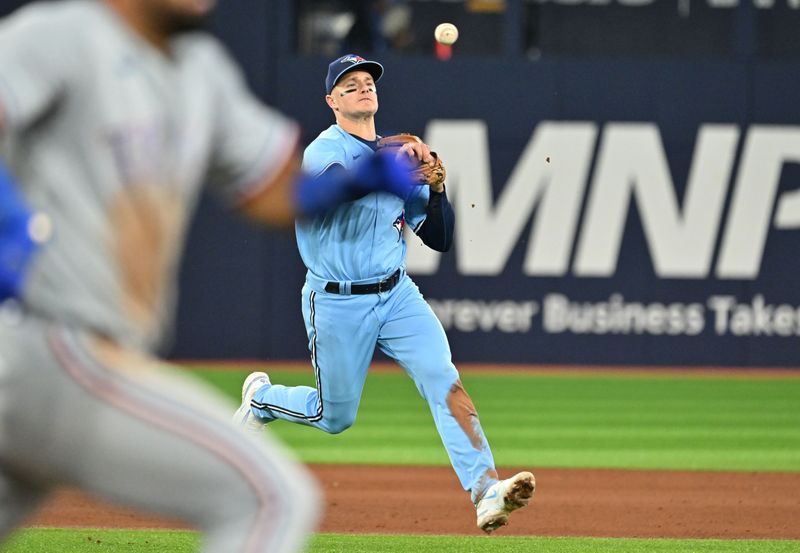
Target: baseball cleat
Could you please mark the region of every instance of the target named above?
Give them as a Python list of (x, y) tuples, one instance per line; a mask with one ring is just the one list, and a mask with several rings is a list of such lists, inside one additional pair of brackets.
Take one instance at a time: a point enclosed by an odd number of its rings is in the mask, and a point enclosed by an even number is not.
[(253, 372), (248, 375), (243, 384), (242, 389), (242, 402), (240, 406), (233, 416), (233, 422), (238, 426), (247, 432), (256, 435), (260, 434), (264, 426), (269, 420), (259, 418), (253, 414), (250, 407), (253, 397), (257, 391), (265, 385), (270, 385), (271, 383), (267, 374), (263, 372)]
[(533, 474), (529, 472), (521, 472), (510, 478), (499, 481), (489, 487), (476, 505), (477, 515), (477, 526), (487, 534), (508, 523), (509, 514), (515, 510), (527, 505), (535, 492), (535, 479)]

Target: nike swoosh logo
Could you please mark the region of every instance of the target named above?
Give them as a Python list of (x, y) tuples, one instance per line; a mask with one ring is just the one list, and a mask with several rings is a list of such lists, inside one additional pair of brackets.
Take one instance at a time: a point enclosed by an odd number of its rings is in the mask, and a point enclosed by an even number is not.
[(357, 154), (359, 155), (354, 155), (352, 156), (353, 160), (355, 160), (361, 157), (361, 154)]
[(497, 490), (492, 490), (491, 494), (486, 494), (481, 500), (492, 499), (496, 497), (497, 497)]

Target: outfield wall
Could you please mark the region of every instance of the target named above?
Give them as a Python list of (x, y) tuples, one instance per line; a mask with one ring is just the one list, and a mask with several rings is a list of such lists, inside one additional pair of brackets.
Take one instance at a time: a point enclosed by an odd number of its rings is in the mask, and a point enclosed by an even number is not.
[[(455, 56), (445, 63), (424, 55), (385, 54), (386, 75), (380, 84), (379, 132), (411, 131), (420, 134), (442, 154), (449, 171), (448, 192), (458, 211), (454, 250), (442, 256), (411, 244), (408, 267), (447, 329), (456, 360), (525, 363), (772, 366), (800, 366), (800, 288), (797, 283), (800, 251), (800, 62), (779, 23), (797, 21), (798, 11), (776, 2), (777, 15), (745, 4), (733, 11), (708, 8), (698, 28), (660, 25), (651, 20), (653, 46), (634, 55), (621, 54), (619, 41), (610, 43), (613, 55), (563, 55), (570, 44), (551, 31), (551, 41), (563, 54), (529, 60), (522, 56)], [(203, 276), (187, 272), (177, 355), (294, 358), (306, 356), (305, 333), (298, 308), (303, 271), (291, 236), (256, 237), (238, 226), (230, 236), (212, 236), (208, 226), (201, 229), (202, 243), (223, 254), (224, 264), (203, 263)], [(255, 60), (241, 33), (229, 33), (231, 47), (262, 94), (302, 122), (306, 143), (332, 121), (322, 91), (327, 58), (287, 54)], [(581, 44), (605, 44), (609, 37), (583, 19)], [(657, 44), (684, 48), (668, 56)], [(212, 320), (200, 314), (210, 309), (220, 314)], [(234, 280), (231, 288), (219, 290), (225, 278)], [(197, 266), (196, 254), (188, 256), (187, 267)], [(205, 225), (224, 225), (212, 216)], [(253, 261), (242, 264), (240, 253)]]
[[(795, 99), (800, 96), (799, 64), (668, 61), (528, 61), (390, 59), (380, 89), (380, 126), (384, 133), (407, 130), (419, 133), (442, 154), (448, 166), (448, 190), (458, 214), (454, 251), (440, 256), (410, 240), (409, 268), (448, 331), (457, 360), (552, 363), (750, 365), (797, 366), (800, 329), (800, 292), (797, 285), (800, 214), (800, 112)], [(289, 239), (247, 241), (259, 263), (235, 279), (251, 278), (260, 302), (231, 297), (215, 307), (234, 316), (258, 344), (255, 350), (241, 337), (242, 354), (282, 358), (304, 353), (303, 329), (299, 317), (299, 290), (303, 271)], [(301, 119), (308, 141), (331, 120), (321, 94), (325, 60), (298, 59), (280, 63), (277, 104)], [(194, 351), (187, 341), (178, 350), (186, 356)], [(261, 338), (253, 329), (261, 325), (271, 329)], [(212, 343), (203, 343), (201, 354), (211, 354)], [(210, 324), (198, 315), (196, 327)]]

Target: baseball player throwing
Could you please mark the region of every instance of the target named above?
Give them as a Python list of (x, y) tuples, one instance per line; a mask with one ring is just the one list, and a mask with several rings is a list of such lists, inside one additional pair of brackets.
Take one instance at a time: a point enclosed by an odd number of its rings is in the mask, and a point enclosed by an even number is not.
[[(374, 163), (345, 178), (298, 176), (297, 125), (257, 101), (246, 89), (238, 72), (215, 39), (193, 30), (212, 6), (214, 0), (77, 0), (28, 5), (0, 23), (0, 292), (9, 298), (0, 308), (0, 540), (59, 484), (66, 483), (135, 507), (185, 519), (205, 532), (203, 551), (210, 553), (298, 552), (319, 517), (319, 491), (312, 479), (274, 440), (255, 440), (230, 424), (229, 408), (218, 395), (164, 364), (154, 356), (172, 316), (177, 262), (190, 216), (206, 180), (233, 207), (262, 222), (289, 224), (296, 215), (320, 213), (343, 199), (381, 188), (404, 195), (411, 186), (407, 175), (388, 163)], [(35, 211), (48, 215), (51, 240), (35, 251), (44, 234), (34, 231)]]
[[(527, 504), (534, 493), (534, 476), (526, 471), (500, 481), (474, 405), (459, 379), (444, 330), (404, 268), (406, 249), (402, 231), (406, 224), (431, 248), (447, 252), (452, 244), (454, 216), (444, 188), (444, 171), (439, 160), (422, 141), (402, 140), (395, 155), (412, 159), (421, 167), (438, 168), (434, 177), (402, 198), (381, 192), (365, 194), (319, 217), (301, 221), (295, 226), (300, 253), (308, 271), (302, 294), (302, 307), (317, 387), (289, 387), (272, 383), (263, 371), (250, 374), (243, 385), (243, 403), (236, 415), (238, 423), (256, 432), (275, 418), (312, 426), (330, 433), (342, 432), (354, 423), (367, 372), (376, 345), (401, 365), (426, 400), (458, 478), (476, 506), (478, 526), (488, 533), (507, 523), (510, 512)], [(325, 99), (337, 122), (321, 133), (304, 151), (303, 165), (312, 175), (348, 174), (372, 157), (384, 142), (376, 133), (374, 117), (379, 107), (376, 86), (384, 71), (381, 64), (350, 54), (330, 63), (327, 75)]]

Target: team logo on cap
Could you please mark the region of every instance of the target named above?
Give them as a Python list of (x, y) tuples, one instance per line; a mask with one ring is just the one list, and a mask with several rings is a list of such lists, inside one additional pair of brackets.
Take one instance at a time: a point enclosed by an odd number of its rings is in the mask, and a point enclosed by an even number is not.
[(340, 59), (341, 64), (342, 63), (349, 62), (354, 64), (366, 61), (363, 57), (356, 55), (351, 54), (344, 57)]

